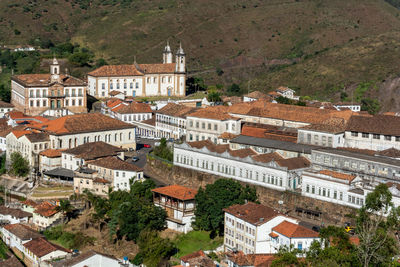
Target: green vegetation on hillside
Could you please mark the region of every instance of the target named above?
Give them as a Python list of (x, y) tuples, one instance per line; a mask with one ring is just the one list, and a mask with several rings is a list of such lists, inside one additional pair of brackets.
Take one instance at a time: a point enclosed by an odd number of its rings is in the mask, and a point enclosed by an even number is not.
[(0, 241), (0, 259), (7, 259), (8, 257), (8, 255), (7, 255), (9, 251), (9, 250), (6, 244), (1, 240)]
[(74, 233), (69, 232), (65, 231), (62, 225), (61, 225), (50, 228), (44, 231), (43, 234), (47, 239), (64, 247), (70, 249), (79, 249), (88, 245), (93, 245), (95, 238), (91, 237), (88, 236), (80, 232)]
[(174, 257), (178, 258), (200, 250), (213, 250), (222, 245), (223, 243), (223, 238), (218, 236), (213, 238), (210, 237), (211, 232), (205, 231), (191, 231), (190, 233), (178, 235), (174, 242), (178, 251), (174, 256)]

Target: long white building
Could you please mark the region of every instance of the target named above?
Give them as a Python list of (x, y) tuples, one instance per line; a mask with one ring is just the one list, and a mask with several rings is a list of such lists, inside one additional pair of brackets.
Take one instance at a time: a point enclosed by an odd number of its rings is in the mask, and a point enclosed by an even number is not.
[(127, 96), (137, 97), (152, 96), (185, 96), (186, 78), (186, 56), (181, 45), (177, 51), (175, 62), (173, 62), (173, 55), (168, 42), (163, 51), (163, 64), (139, 64), (135, 63), (130, 65), (106, 65), (88, 73), (88, 91), (90, 95), (100, 98), (110, 97), (112, 93), (120, 92)]
[(262, 186), (281, 191), (288, 190), (294, 190), (299, 187), (301, 180), (301, 172), (310, 166), (310, 162), (305, 157), (300, 157), (285, 159), (276, 153), (262, 154), (257, 154), (254, 150), (250, 149), (230, 150), (228, 145), (215, 145), (209, 140), (179, 144), (175, 144), (174, 149), (174, 165), (209, 173), (216, 175)]

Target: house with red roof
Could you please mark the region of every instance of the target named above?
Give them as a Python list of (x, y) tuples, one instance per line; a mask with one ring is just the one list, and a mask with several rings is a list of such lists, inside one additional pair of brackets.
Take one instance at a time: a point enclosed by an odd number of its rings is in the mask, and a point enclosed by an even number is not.
[(47, 201), (44, 201), (35, 207), (35, 209), (33, 213), (33, 222), (38, 229), (45, 229), (52, 226), (53, 225), (61, 220), (62, 220), (62, 213), (57, 210), (57, 206)]
[(61, 74), (59, 61), (55, 57), (50, 64), (50, 73), (44, 74), (23, 74), (11, 76), (11, 102), (15, 107), (15, 109), (29, 115), (35, 116), (39, 115), (56, 116), (56, 117), (80, 113), (87, 113), (86, 87), (87, 87), (85, 82), (79, 79), (66, 74)]
[(186, 82), (186, 57), (181, 44), (176, 53), (175, 62), (173, 62), (173, 55), (168, 42), (163, 51), (163, 62), (160, 64), (137, 64), (136, 61), (132, 64), (118, 65), (108, 65), (102, 66), (88, 73), (88, 93), (93, 96), (99, 98), (104, 98), (117, 95), (122, 94), (126, 97), (167, 96), (185, 96), (186, 92), (185, 88)]
[(153, 201), (155, 205), (160, 207), (166, 210), (167, 214), (167, 228), (186, 233), (192, 230), (191, 222), (194, 218), (195, 202), (195, 197), (197, 193), (197, 190), (178, 185), (173, 185), (169, 186), (161, 187), (152, 189), (153, 195)]
[(291, 246), (302, 251), (306, 251), (310, 248), (311, 244), (315, 241), (320, 241), (319, 233), (298, 224), (284, 220), (284, 221), (272, 228), (272, 230), (269, 235), (271, 239), (271, 246), (272, 248), (271, 253), (275, 253), (279, 251), (280, 248), (285, 246), (289, 248)]
[(66, 258), (67, 255), (71, 253), (71, 251), (64, 248), (56, 244), (50, 242), (42, 237), (38, 237), (24, 244), (23, 243), (24, 250), (23, 252), (26, 258), (24, 259), (27, 264), (33, 264), (30, 266), (49, 266), (49, 263), (55, 261)]
[(224, 233), (224, 245), (225, 251), (230, 252), (241, 251), (245, 254), (251, 254), (274, 253), (278, 252), (272, 246), (273, 237), (270, 234), (273, 228), (285, 221), (298, 225), (298, 220), (287, 216), (279, 211), (267, 206), (250, 202), (242, 205), (236, 204), (224, 209), (225, 214)]

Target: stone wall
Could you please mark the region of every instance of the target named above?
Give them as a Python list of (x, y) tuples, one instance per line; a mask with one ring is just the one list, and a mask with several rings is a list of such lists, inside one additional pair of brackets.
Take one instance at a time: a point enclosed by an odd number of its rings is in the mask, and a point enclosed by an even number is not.
[[(314, 224), (333, 224), (341, 226), (347, 221), (351, 221), (346, 215), (357, 212), (352, 208), (323, 201), (303, 196), (298, 192), (284, 191), (284, 192), (275, 190), (260, 186), (255, 186), (260, 203), (276, 208), (289, 215)], [(177, 184), (196, 189), (214, 183), (219, 177), (218, 176), (181, 167), (177, 166), (170, 166), (160, 161), (153, 159), (148, 159), (145, 169), (145, 173), (158, 181), (167, 185)], [(321, 218), (313, 218), (296, 214), (295, 207), (323, 212)], [(242, 183), (243, 185), (250, 184), (250, 183)]]

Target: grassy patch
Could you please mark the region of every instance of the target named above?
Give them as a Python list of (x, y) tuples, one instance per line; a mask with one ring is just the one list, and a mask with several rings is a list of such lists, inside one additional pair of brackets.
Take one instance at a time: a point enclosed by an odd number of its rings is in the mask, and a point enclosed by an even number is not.
[(96, 238), (88, 236), (80, 232), (74, 233), (65, 231), (63, 227), (61, 226), (57, 226), (43, 232), (44, 235), (48, 240), (66, 248), (73, 249), (80, 249), (80, 248), (90, 244), (93, 244)]
[(65, 187), (61, 187), (59, 186), (57, 187), (39, 187), (34, 190), (37, 191), (45, 192), (50, 191), (67, 191), (71, 190), (72, 192), (73, 188), (72, 186)]
[(7, 258), (8, 248), (4, 242), (0, 239), (0, 257), (1, 259), (5, 259)]
[(180, 235), (173, 241), (178, 249), (178, 253), (173, 256), (178, 258), (183, 256), (194, 252), (200, 250), (210, 250), (215, 249), (220, 246), (223, 242), (223, 237), (217, 237), (213, 239), (210, 238), (210, 232), (204, 231), (192, 231), (188, 233)]
[(32, 197), (64, 197), (69, 196), (73, 194), (72, 190), (71, 192), (57, 192), (45, 193), (47, 192), (40, 193), (34, 192), (32, 195)]

